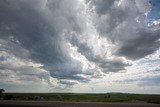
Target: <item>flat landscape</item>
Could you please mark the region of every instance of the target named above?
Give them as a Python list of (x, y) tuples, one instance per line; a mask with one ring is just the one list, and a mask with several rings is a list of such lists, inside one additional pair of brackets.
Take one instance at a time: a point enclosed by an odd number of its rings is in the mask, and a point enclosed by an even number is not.
[(19, 101), (28, 100), (26, 101), (31, 100), (29, 101), (35, 100), (52, 101), (56, 101), (73, 102), (128, 102), (141, 101), (149, 103), (153, 103), (160, 104), (160, 95), (142, 94), (138, 94), (120, 93), (114, 93), (96, 94), (77, 93), (76, 93), (5, 93), (4, 98), (4, 100), (15, 100)]
[(88, 106), (95, 107), (159, 107), (160, 105), (160, 95), (153, 95), (135, 94), (117, 93), (96, 94), (83, 94), (65, 93), (5, 93), (5, 95), (4, 100), (1, 100), (0, 103), (0, 107), (41, 107), (45, 107), (49, 106), (54, 107), (90, 107)]

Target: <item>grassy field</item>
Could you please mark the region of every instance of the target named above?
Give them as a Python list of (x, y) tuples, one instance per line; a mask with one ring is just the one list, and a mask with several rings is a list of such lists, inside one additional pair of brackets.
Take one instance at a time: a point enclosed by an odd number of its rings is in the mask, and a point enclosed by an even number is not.
[[(152, 95), (136, 94), (131, 94), (119, 93), (115, 93), (99, 94), (81, 94), (65, 93), (5, 93), (6, 98), (4, 99), (19, 100), (39, 100), (56, 101), (63, 101), (68, 102), (66, 101), (77, 102), (122, 102), (139, 101), (144, 101), (150, 103), (155, 103), (160, 104), (160, 95)], [(37, 96), (43, 98), (41, 99), (33, 98)], [(28, 99), (29, 98), (31, 99)]]

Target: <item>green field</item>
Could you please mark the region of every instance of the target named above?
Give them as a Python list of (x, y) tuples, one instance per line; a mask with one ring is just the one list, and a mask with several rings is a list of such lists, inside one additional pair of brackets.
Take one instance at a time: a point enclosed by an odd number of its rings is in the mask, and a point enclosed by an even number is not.
[[(5, 93), (5, 99), (8, 100), (38, 100), (55, 101), (63, 101), (68, 102), (66, 101), (77, 102), (122, 102), (139, 101), (144, 101), (150, 103), (155, 103), (160, 104), (160, 95), (154, 95), (138, 94), (133, 94), (119, 93), (115, 93), (99, 94), (82, 94), (66, 93)], [(42, 98), (44, 99), (36, 99), (32, 97), (38, 96)], [(31, 99), (26, 99), (29, 98)]]

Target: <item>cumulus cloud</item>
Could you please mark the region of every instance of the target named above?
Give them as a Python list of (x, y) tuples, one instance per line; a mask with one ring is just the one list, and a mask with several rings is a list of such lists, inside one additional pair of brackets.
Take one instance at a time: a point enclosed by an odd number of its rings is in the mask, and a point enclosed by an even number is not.
[[(5, 60), (2, 61), (1, 59), (0, 64), (0, 75), (1, 73), (0, 78), (1, 78), (0, 81), (2, 83), (26, 83), (31, 82), (35, 83), (40, 82), (40, 84), (43, 80), (51, 84), (50, 79), (51, 78), (49, 72), (45, 71), (47, 70), (41, 69), (41, 67), (42, 65), (38, 63), (33, 62), (28, 60), (23, 60), (12, 55), (8, 54), (4, 52), (0, 54), (4, 54), (2, 55), (5, 56)], [(57, 81), (53, 82), (56, 83), (56, 82)]]
[[(119, 56), (123, 56), (127, 58), (132, 60), (136, 60), (144, 57), (155, 52), (159, 47), (159, 41), (157, 41), (160, 37), (160, 35), (159, 37), (160, 31), (158, 30), (151, 30), (148, 26), (147, 17), (147, 13), (149, 13), (151, 5), (150, 5), (149, 1), (145, 0), (140, 1), (136, 0), (131, 1), (121, 0), (120, 1), (114, 0), (116, 1), (110, 0), (112, 1), (106, 0), (108, 1), (102, 0), (92, 0), (88, 2), (88, 4), (95, 12), (92, 14), (94, 15), (93, 20), (95, 20), (95, 26), (97, 30), (100, 34), (100, 36), (103, 36), (112, 41), (117, 47), (115, 54)], [(108, 7), (105, 5), (109, 5)]]
[[(72, 60), (69, 55), (69, 50), (66, 48), (68, 48), (65, 43), (66, 42), (62, 36), (61, 32), (65, 29), (70, 27), (71, 30), (74, 26), (75, 25), (70, 24), (66, 21), (70, 20), (73, 21), (75, 17), (71, 14), (76, 12), (71, 12), (72, 10), (68, 7), (73, 4), (72, 3), (72, 2), (67, 5), (65, 5), (65, 0), (64, 2), (56, 1), (41, 1), (41, 2), (36, 0), (34, 1), (22, 1), (16, 0), (14, 1), (1, 1), (1, 26), (1, 42), (2, 46), (1, 50), (10, 53), (14, 54), (16, 57), (20, 57), (23, 59), (27, 58), (39, 63), (43, 64), (45, 69), (49, 71), (51, 75), (56, 73), (51, 73), (54, 72), (59, 72), (59, 77), (61, 73), (62, 74), (65, 75), (65, 71), (68, 67), (68, 71), (72, 70), (73, 71), (77, 69), (76, 67), (80, 66), (82, 65), (78, 65), (78, 62)], [(63, 5), (67, 6), (68, 11), (64, 11), (65, 7)], [(68, 76), (68, 78), (71, 77), (75, 77), (73, 76)], [(59, 7), (58, 4), (62, 3)], [(77, 24), (74, 21), (73, 24)], [(58, 6), (58, 7), (55, 7), (54, 5)], [(26, 54), (28, 55), (22, 55), (24, 54), (22, 53)], [(68, 12), (70, 12), (69, 16)], [(75, 63), (76, 66), (74, 66)], [(70, 75), (72, 75), (71, 72)], [(32, 4), (37, 4), (35, 5)]]
[(31, 80), (36, 82), (44, 80), (50, 85), (54, 85), (53, 81), (60, 81), (56, 83), (73, 85), (82, 82), (88, 82), (92, 80), (92, 78), (101, 78), (105, 73), (112, 72), (116, 72), (127, 69), (125, 67), (131, 66), (133, 61), (144, 57), (155, 52), (159, 47), (160, 31), (157, 26), (148, 26), (147, 15), (151, 7), (149, 1), (145, 0), (88, 0), (84, 1), (66, 0), (41, 0), (43, 1), (35, 0), (11, 0), (13, 1), (5, 0), (1, 0), (0, 4), (0, 66), (1, 74), (9, 76), (16, 76), (11, 81), (24, 81)]

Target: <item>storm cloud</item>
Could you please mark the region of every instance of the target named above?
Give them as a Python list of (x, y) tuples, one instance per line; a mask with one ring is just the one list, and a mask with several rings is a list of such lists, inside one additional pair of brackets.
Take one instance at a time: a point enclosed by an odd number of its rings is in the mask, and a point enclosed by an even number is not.
[[(148, 0), (87, 0), (83, 1), (69, 0), (12, 0), (1, 0), (0, 3), (0, 75), (3, 79), (5, 74), (9, 78), (14, 75), (11, 80), (12, 82), (17, 81), (25, 81), (29, 80), (34, 82), (38, 82), (44, 80), (50, 85), (54, 85), (53, 81), (60, 81), (56, 83), (62, 84), (74, 85), (80, 82), (82, 83), (91, 81), (93, 77), (95, 78), (99, 78), (103, 77), (103, 73), (113, 72), (113, 73), (126, 70), (126, 67), (131, 66), (134, 61), (145, 57), (148, 55), (152, 54), (160, 48), (160, 30), (157, 25), (147, 20), (147, 15), (152, 7)], [(148, 26), (150, 22), (153, 26)]]
[(119, 1), (115, 0), (116, 1), (110, 0), (92, 0), (88, 2), (89, 6), (96, 12), (92, 13), (94, 14), (93, 20), (97, 20), (95, 22), (95, 26), (97, 30), (100, 34), (100, 36), (103, 36), (112, 41), (113, 44), (118, 45), (117, 48), (118, 48), (116, 52), (114, 54), (118, 55), (119, 56), (123, 56), (127, 58), (132, 60), (136, 60), (144, 57), (155, 52), (159, 47), (159, 43), (160, 33), (159, 29), (154, 30), (148, 27), (147, 17), (146, 14), (149, 13), (149, 8), (150, 10), (151, 5), (149, 1), (143, 0), (140, 1), (136, 0), (128, 0), (130, 1), (122, 0)]

